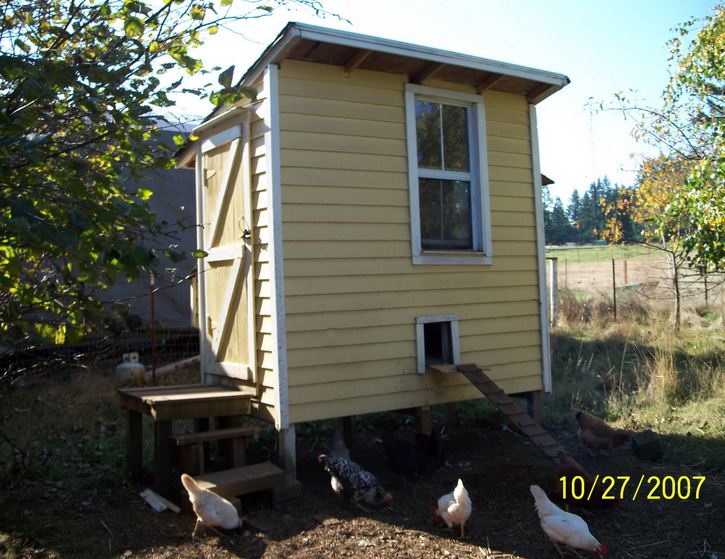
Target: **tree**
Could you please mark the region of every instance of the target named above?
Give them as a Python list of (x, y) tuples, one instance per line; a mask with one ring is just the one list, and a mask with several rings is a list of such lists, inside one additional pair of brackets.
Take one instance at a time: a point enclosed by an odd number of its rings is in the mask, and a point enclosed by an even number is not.
[[(714, 15), (700, 19), (692, 19), (678, 28), (676, 37), (669, 42), (672, 69), (669, 83), (663, 93), (663, 107), (640, 106), (623, 95), (617, 95), (617, 107), (626, 117), (634, 120), (633, 136), (655, 146), (662, 156), (670, 159), (669, 168), (687, 168), (687, 172), (678, 183), (670, 183), (672, 197), (657, 217), (662, 220), (662, 225), (678, 222), (680, 217), (694, 225), (681, 233), (687, 235), (678, 240), (688, 253), (688, 263), (703, 273), (725, 270), (725, 7), (719, 3), (714, 7)], [(692, 40), (687, 40), (697, 25), (701, 26)], [(642, 163), (645, 176), (648, 161)]]
[[(266, 5), (246, 1), (240, 10), (231, 6), (231, 0), (148, 0), (9, 0), (0, 10), (0, 329), (0, 352), (21, 351), (49, 341), (73, 342), (114, 313), (98, 296), (117, 276), (136, 277), (142, 270), (152, 268), (157, 254), (144, 241), (163, 232), (169, 224), (157, 224), (146, 203), (153, 191), (142, 183), (134, 194), (121, 187), (124, 180), (140, 180), (143, 169), (170, 163), (170, 153), (155, 149), (152, 140), (159, 126), (154, 114), (173, 105), (173, 93), (183, 91), (184, 77), (209, 71), (191, 52), (205, 37), (234, 22), (259, 17), (291, 2), (322, 11), (316, 0), (274, 0)], [(247, 88), (232, 87), (230, 71), (220, 76), (221, 89), (210, 94), (215, 103), (231, 103), (254, 94)], [(209, 92), (197, 90), (204, 97)]]
[(547, 243), (559, 245), (567, 242), (571, 239), (573, 231), (562, 202), (558, 196), (554, 202), (553, 207), (550, 213), (550, 218), (549, 229), (546, 233)]
[(675, 111), (684, 106), (686, 118), (691, 126), (692, 146), (691, 159), (696, 161), (667, 210), (669, 216), (686, 215), (694, 225), (683, 240), (683, 245), (690, 252), (692, 264), (702, 272), (725, 270), (725, 5), (717, 4), (714, 15), (706, 18), (702, 27), (686, 50), (684, 38), (690, 33), (696, 21), (687, 22), (678, 29), (678, 35), (670, 42), (670, 52), (677, 67), (665, 92), (665, 110)]

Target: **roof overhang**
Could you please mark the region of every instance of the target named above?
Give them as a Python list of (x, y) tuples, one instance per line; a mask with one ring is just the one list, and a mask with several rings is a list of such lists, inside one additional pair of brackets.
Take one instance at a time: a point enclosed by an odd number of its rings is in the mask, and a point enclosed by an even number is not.
[(454, 52), (365, 35), (293, 22), (288, 24), (241, 79), (245, 85), (253, 85), (268, 64), (278, 64), (288, 59), (305, 61), (342, 66), (348, 73), (359, 69), (407, 74), (410, 81), (419, 83), (432, 79), (464, 84), (475, 88), (480, 92), (488, 89), (525, 95), (530, 103), (536, 104), (568, 84), (571, 80), (565, 75)]
[[(409, 82), (422, 84), (430, 80), (439, 80), (466, 85), (476, 89), (478, 93), (490, 90), (524, 95), (530, 104), (537, 104), (571, 82), (565, 75), (474, 56), (360, 34), (299, 23), (291, 21), (246, 72), (240, 81), (242, 85), (253, 86), (261, 77), (269, 64), (279, 64), (286, 60), (295, 60), (340, 66), (347, 75), (359, 69), (408, 75)], [(236, 110), (233, 106), (214, 110), (193, 133), (198, 133), (210, 126), (210, 121), (218, 123)], [(187, 166), (194, 161), (188, 145), (178, 151)]]

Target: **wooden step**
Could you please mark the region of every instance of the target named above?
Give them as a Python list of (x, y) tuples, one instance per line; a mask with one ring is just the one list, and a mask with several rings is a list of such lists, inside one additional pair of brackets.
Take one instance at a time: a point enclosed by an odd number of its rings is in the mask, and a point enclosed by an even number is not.
[(236, 438), (241, 438), (258, 435), (261, 431), (260, 426), (246, 426), (242, 427), (237, 427), (213, 430), (173, 436), (172, 439), (177, 446), (184, 446), (203, 442), (227, 439)]
[(264, 462), (256, 464), (248, 465), (193, 477), (201, 487), (208, 489), (224, 497), (228, 498), (282, 486), (286, 484), (285, 471), (270, 462)]

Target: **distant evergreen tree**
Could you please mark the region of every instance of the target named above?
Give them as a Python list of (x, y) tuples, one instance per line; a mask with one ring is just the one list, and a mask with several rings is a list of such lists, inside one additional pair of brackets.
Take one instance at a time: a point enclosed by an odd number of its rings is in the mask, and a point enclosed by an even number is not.
[(572, 240), (573, 234), (573, 229), (570, 223), (561, 199), (557, 196), (552, 209), (550, 219), (550, 227), (546, 239), (548, 244), (563, 244)]

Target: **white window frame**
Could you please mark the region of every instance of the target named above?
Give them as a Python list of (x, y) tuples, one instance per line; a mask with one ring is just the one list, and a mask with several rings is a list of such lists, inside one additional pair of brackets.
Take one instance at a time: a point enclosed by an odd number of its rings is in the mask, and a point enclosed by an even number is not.
[(457, 315), (433, 315), (427, 316), (416, 317), (416, 340), (417, 362), (417, 372), (420, 374), (425, 374), (427, 370), (425, 359), (425, 334), (424, 325), (430, 323), (449, 323), (450, 327), (451, 347), (453, 364), (460, 364), (460, 351), (459, 334), (458, 319)]
[[(405, 92), (407, 145), (412, 251), (412, 261), (414, 265), (442, 265), (459, 264), (488, 265), (492, 263), (492, 252), (487, 149), (485, 121), (485, 109), (482, 96), (468, 93), (429, 87), (408, 83)], [(418, 98), (441, 103), (466, 106), (469, 110), (468, 126), (470, 171), (471, 179), (471, 217), (473, 250), (431, 250), (422, 248), (420, 220), (419, 185), (415, 102)], [(455, 172), (425, 170), (426, 177), (432, 177), (438, 173), (444, 179)]]

